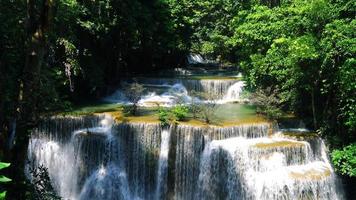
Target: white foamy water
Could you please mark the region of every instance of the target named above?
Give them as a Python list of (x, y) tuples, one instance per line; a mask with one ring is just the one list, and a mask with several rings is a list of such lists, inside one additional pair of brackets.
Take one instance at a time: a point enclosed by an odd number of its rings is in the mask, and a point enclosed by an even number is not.
[[(165, 107), (170, 107), (175, 105), (179, 103), (190, 104), (193, 100), (200, 103), (204, 103), (204, 100), (200, 100), (192, 95), (193, 91), (198, 92), (207, 92), (217, 97), (218, 98), (213, 100), (220, 104), (235, 102), (245, 101), (247, 100), (241, 99), (241, 94), (245, 85), (243, 81), (225, 80), (172, 80), (177, 82), (171, 85), (165, 82), (166, 78), (162, 80), (154, 80), (158, 83), (151, 84), (151, 83), (144, 85), (147, 87), (145, 93), (141, 97), (138, 103), (140, 106), (147, 107), (154, 107), (158, 105)], [(122, 90), (119, 89), (111, 95), (102, 100), (112, 103), (130, 104)], [(154, 91), (158, 88), (161, 88), (161, 92)], [(187, 87), (190, 89), (189, 91)]]
[[(220, 198), (218, 191), (222, 190), (226, 192), (225, 199), (261, 199), (263, 200), (276, 199), (342, 199), (342, 194), (338, 191), (332, 168), (327, 158), (322, 157), (317, 162), (310, 156), (311, 150), (308, 143), (294, 140), (277, 138), (267, 138), (247, 139), (239, 137), (222, 140), (215, 140), (211, 142), (206, 146), (202, 155), (201, 168), (199, 179), (199, 193), (197, 193), (197, 199), (216, 199)], [(288, 157), (297, 157), (296, 163), (288, 161)], [(218, 178), (227, 176), (227, 180), (222, 180)], [(220, 162), (226, 163), (223, 167), (219, 166)], [(215, 184), (221, 184), (216, 188)]]
[[(115, 124), (112, 118), (107, 115), (87, 118), (82, 117), (54, 118), (44, 122), (32, 134), (28, 151), (29, 164), (27, 167), (45, 166), (48, 170), (51, 182), (56, 191), (63, 199), (76, 200), (126, 200), (177, 199), (184, 200), (197, 199), (208, 200), (212, 199), (273, 200), (290, 200), (294, 199), (311, 200), (343, 200), (342, 192), (338, 186), (337, 179), (327, 156), (327, 149), (322, 139), (316, 137), (305, 140), (289, 138), (283, 135), (283, 130), (270, 136), (269, 129), (273, 126), (267, 123), (248, 124), (229, 127), (200, 127), (185, 125), (172, 126), (168, 129), (154, 123), (129, 123)], [(306, 134), (304, 130), (298, 134)]]
[(168, 163), (168, 159), (169, 147), (170, 139), (171, 133), (170, 135), (170, 130), (164, 129), (161, 134), (161, 143), (159, 160), (158, 164), (157, 183), (155, 194), (155, 197), (157, 200), (166, 198), (165, 197), (167, 192), (167, 183)]
[(233, 101), (231, 102), (235, 101), (240, 100), (240, 96), (243, 90), (243, 88), (245, 85), (246, 84), (242, 81), (238, 81), (228, 88), (227, 92), (224, 96), (222, 100), (226, 102)]
[(204, 64), (208, 62), (199, 54), (191, 54), (187, 56), (188, 62), (190, 64)]

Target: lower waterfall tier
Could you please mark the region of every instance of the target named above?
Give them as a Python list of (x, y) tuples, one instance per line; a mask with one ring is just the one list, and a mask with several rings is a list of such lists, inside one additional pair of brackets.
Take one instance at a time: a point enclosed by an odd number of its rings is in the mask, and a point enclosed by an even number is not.
[(186, 125), (178, 125), (164, 128), (155, 123), (127, 123), (115, 124), (109, 115), (102, 115), (82, 118), (78, 117), (56, 117), (46, 120), (33, 132), (28, 151), (29, 164), (28, 169), (43, 165), (47, 168), (52, 184), (59, 195), (65, 199), (80, 200), (114, 199), (112, 200), (148, 199), (261, 199), (343, 199), (339, 194), (335, 176), (327, 158), (324, 145), (320, 139), (316, 142), (304, 141), (286, 137), (280, 134), (271, 135), (271, 125), (267, 123), (255, 124), (249, 124), (227, 127), (197, 127)]

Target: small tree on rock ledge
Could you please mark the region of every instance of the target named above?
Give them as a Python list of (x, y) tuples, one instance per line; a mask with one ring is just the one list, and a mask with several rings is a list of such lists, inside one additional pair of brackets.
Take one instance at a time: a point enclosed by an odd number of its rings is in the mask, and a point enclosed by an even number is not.
[(194, 118), (198, 118), (204, 121), (205, 123), (210, 124), (217, 121), (218, 117), (216, 116), (216, 112), (219, 107), (217, 103), (218, 96), (215, 94), (211, 92), (194, 92), (196, 96), (197, 96), (202, 100), (206, 100), (203, 102), (199, 101), (201, 100), (196, 99), (192, 99), (190, 110), (192, 113)]
[(125, 94), (128, 99), (132, 104), (130, 111), (130, 114), (136, 115), (137, 113), (138, 103), (142, 96), (144, 91), (144, 87), (140, 84), (136, 82), (131, 84), (130, 83), (127, 87), (126, 85)]

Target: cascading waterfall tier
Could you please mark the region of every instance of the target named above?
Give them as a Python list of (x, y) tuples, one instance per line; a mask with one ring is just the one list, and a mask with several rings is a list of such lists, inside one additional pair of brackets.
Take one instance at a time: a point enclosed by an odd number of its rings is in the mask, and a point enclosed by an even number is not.
[[(261, 199), (265, 200), (272, 199), (342, 199), (342, 195), (337, 190), (337, 184), (331, 167), (325, 153), (323, 148), (324, 156), (320, 158), (320, 161), (316, 161), (310, 156), (311, 150), (308, 143), (295, 140), (276, 138), (266, 138), (248, 139), (240, 137), (236, 137), (223, 140), (215, 140), (209, 143), (205, 148), (201, 158), (201, 169), (198, 183), (199, 187), (196, 199)], [(218, 191), (226, 191), (223, 193)]]
[(156, 123), (124, 123), (116, 124), (109, 115), (86, 117), (57, 117), (44, 120), (37, 129), (33, 131), (28, 151), (28, 157), (30, 161), (28, 168), (43, 165), (47, 167), (51, 182), (59, 195), (65, 199), (78, 200), (92, 200), (111, 199), (115, 200), (144, 199), (175, 199), (179, 200), (202, 199), (245, 199), (249, 200), (286, 199), (314, 199), (337, 200), (343, 198), (338, 189), (336, 179), (327, 157), (325, 145), (320, 138), (306, 139), (302, 137), (292, 137), (282, 131), (271, 134), (272, 125), (265, 123), (247, 124), (229, 127), (178, 125), (163, 127)]
[[(148, 107), (153, 106), (157, 106), (158, 103), (162, 106), (170, 106), (174, 105), (178, 102), (181, 102), (189, 104), (197, 96), (196, 92), (201, 93), (207, 93), (219, 103), (247, 101), (241, 98), (242, 89), (245, 85), (243, 81), (234, 80), (234, 79), (229, 80), (219, 79), (206, 80), (204, 79), (200, 80), (188, 79), (169, 79), (161, 78), (157, 79), (151, 78), (142, 78), (136, 79), (139, 83), (143, 84), (146, 89), (146, 93), (141, 98), (139, 105)], [(114, 103), (130, 103), (121, 89), (119, 89), (111, 95), (103, 99), (106, 101)], [(126, 81), (122, 84), (125, 85)]]
[(60, 196), (70, 199), (76, 199), (82, 185), (88, 174), (95, 169), (96, 165), (104, 163), (104, 154), (102, 152), (106, 150), (105, 146), (107, 135), (109, 125), (104, 124), (100, 125), (100, 121), (105, 123), (108, 119), (103, 116), (93, 116), (89, 117), (54, 117), (44, 120), (37, 129), (33, 131), (28, 149), (28, 158), (30, 162), (27, 167), (27, 173), (30, 179), (29, 169), (33, 169), (41, 165), (47, 168), (52, 184)]
[(231, 86), (237, 83), (242, 83), (242, 81), (235, 80), (231, 79), (232, 80), (216, 79), (210, 79), (212, 80), (206, 79), (199, 80), (191, 79), (169, 79), (161, 78), (157, 79), (151, 78), (152, 79), (146, 78), (145, 78), (138, 79), (139, 82), (146, 85), (157, 86), (161, 86), (159, 85), (165, 86), (177, 84), (180, 84), (184, 86), (189, 92), (193, 91), (198, 92), (209, 92), (219, 97), (221, 97), (225, 95), (230, 87)]

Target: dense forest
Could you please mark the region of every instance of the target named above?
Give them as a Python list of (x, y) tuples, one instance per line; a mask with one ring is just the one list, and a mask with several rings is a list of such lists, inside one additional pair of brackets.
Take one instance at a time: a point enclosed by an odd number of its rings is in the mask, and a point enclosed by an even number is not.
[(331, 151), (332, 159), (339, 175), (356, 178), (356, 2), (352, 0), (185, 0), (178, 1), (173, 0), (37, 0), (0, 0), (0, 161), (12, 164), (0, 172), (13, 180), (5, 185), (9, 199), (29, 199), (30, 186), (25, 181), (23, 171), (30, 130), (37, 125), (40, 116), (71, 109), (75, 105), (100, 98), (113, 91), (123, 77), (152, 72), (162, 69), (187, 66), (186, 56), (190, 53), (197, 53), (224, 66), (236, 66), (242, 73), (250, 91), (262, 91), (273, 93), (279, 101), (270, 106), (281, 111), (291, 113), (305, 120), (307, 126), (326, 139)]

